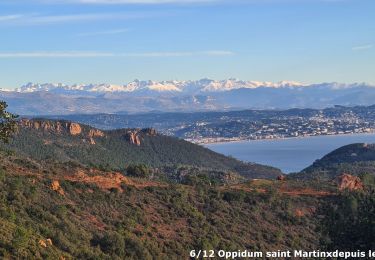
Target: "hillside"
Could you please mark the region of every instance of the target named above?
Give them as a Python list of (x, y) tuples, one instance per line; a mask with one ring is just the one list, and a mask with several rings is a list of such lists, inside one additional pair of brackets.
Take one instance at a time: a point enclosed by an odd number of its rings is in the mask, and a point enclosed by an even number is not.
[(316, 161), (310, 166), (305, 169), (299, 173), (294, 175), (294, 177), (299, 178), (314, 178), (331, 179), (336, 177), (344, 173), (353, 174), (351, 175), (371, 174), (375, 175), (375, 144), (370, 144), (358, 143), (356, 144), (352, 144), (345, 146), (339, 148), (326, 155), (322, 158)]
[[(151, 130), (137, 130), (137, 135), (124, 135), (122, 130), (111, 132), (102, 132), (83, 125), (60, 121), (25, 121), (12, 145), (23, 143), (24, 152), (5, 149), (0, 149), (0, 245), (0, 258), (11, 259), (187, 259), (191, 250), (221, 250), (234, 251), (247, 249), (253, 251), (270, 251), (302, 249), (308, 251), (319, 249), (334, 250), (339, 247), (344, 251), (350, 249), (356, 252), (358, 245), (365, 250), (373, 248), (374, 235), (373, 228), (367, 221), (373, 221), (374, 193), (361, 183), (361, 189), (351, 191), (349, 186), (343, 190), (333, 182), (285, 179), (273, 180), (260, 179), (235, 183), (215, 181), (222, 172), (209, 170), (195, 166), (164, 166), (142, 175), (136, 175), (136, 168), (129, 168), (118, 171), (81, 163), (72, 157), (75, 146), (80, 148), (79, 152), (91, 150), (83, 147), (82, 142), (92, 148), (105, 142), (99, 139), (120, 137), (128, 141), (129, 151), (143, 146), (146, 139), (158, 138), (158, 134)], [(170, 174), (175, 169), (180, 177), (185, 176), (181, 183), (162, 177)], [(34, 154), (34, 159), (27, 155), (33, 148), (44, 148), (40, 143), (49, 147)], [(22, 138), (42, 138), (38, 142), (28, 143)], [(91, 155), (88, 151), (85, 157), (78, 157), (89, 161)], [(351, 236), (364, 236), (353, 242)], [(110, 147), (101, 145), (102, 150)], [(47, 160), (45, 153), (51, 153)], [(375, 185), (375, 177), (370, 184)]]
[(48, 160), (60, 162), (74, 161), (87, 166), (93, 166), (113, 170), (121, 170), (130, 165), (144, 164), (154, 168), (168, 166), (190, 166), (230, 172), (236, 172), (247, 178), (274, 178), (280, 174), (280, 170), (270, 167), (242, 162), (211, 151), (205, 148), (176, 138), (161, 135), (152, 129), (126, 129), (107, 131), (102, 131), (88, 126), (66, 121), (38, 120), (25, 120), (20, 120), (18, 132), (8, 147), (20, 154), (38, 160)]
[(270, 250), (302, 248), (306, 250), (318, 248), (320, 234), (315, 231), (317, 223), (316, 210), (328, 197), (318, 195), (299, 196), (279, 193), (272, 186), (275, 181), (252, 187), (250, 183), (244, 186), (210, 186), (202, 183), (198, 185), (183, 185), (129, 177), (118, 172), (107, 172), (74, 164), (37, 161), (0, 151), (0, 197), (0, 252), (0, 258), (65, 259), (164, 259), (188, 259), (189, 251), (198, 248), (233, 250)]

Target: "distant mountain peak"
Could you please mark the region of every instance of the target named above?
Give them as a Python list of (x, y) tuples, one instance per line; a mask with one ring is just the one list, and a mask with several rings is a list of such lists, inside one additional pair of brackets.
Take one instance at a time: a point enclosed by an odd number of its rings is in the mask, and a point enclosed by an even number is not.
[(305, 84), (295, 81), (290, 81), (286, 80), (277, 82), (261, 81), (246, 81), (234, 78), (231, 78), (223, 80), (217, 80), (206, 78), (198, 80), (170, 80), (164, 81), (142, 80), (136, 79), (124, 85), (109, 84), (105, 83), (97, 84), (77, 84), (69, 85), (61, 83), (42, 83), (44, 84), (30, 82), (14, 90), (21, 93), (46, 92), (68, 93), (75, 92), (104, 93), (119, 92), (127, 93), (148, 91), (158, 93), (175, 93), (194, 94), (212, 92), (222, 92), (240, 89), (274, 88), (291, 88), (291, 89), (303, 87), (328, 88), (333, 90), (337, 89), (347, 89), (359, 87), (375, 87), (374, 85), (363, 83), (355, 83), (349, 84), (334, 82), (330, 82), (315, 84)]
[(26, 93), (42, 91), (57, 92), (68, 92), (72, 91), (91, 92), (101, 93), (108, 92), (137, 92), (142, 91), (165, 92), (179, 92), (192, 94), (190, 92), (216, 92), (229, 91), (235, 89), (245, 88), (252, 89), (260, 87), (271, 87), (275, 88), (282, 87), (296, 87), (303, 86), (303, 84), (292, 81), (283, 81), (275, 83), (271, 82), (249, 81), (243, 81), (238, 79), (232, 78), (224, 80), (216, 80), (205, 78), (194, 81), (191, 80), (185, 81), (172, 80), (168, 81), (153, 81), (151, 80), (143, 81), (136, 79), (124, 85), (104, 84), (80, 84), (68, 85), (60, 83), (44, 83), (42, 84), (30, 82), (15, 90), (18, 92)]
[(334, 83), (305, 84), (293, 81), (268, 82), (258, 81), (246, 81), (233, 78), (219, 80), (203, 78), (199, 80), (172, 80), (164, 81), (140, 80), (136, 79), (124, 85), (109, 84), (105, 83), (99, 84), (77, 84), (69, 85), (61, 83), (28, 83), (14, 91), (0, 90), (0, 98), (8, 103), (13, 112), (22, 115), (51, 115), (79, 113), (83, 114), (102, 113), (134, 113), (154, 111), (172, 112), (179, 111), (191, 112), (200, 111), (253, 109), (317, 108), (333, 107), (335, 105), (353, 106), (358, 105), (374, 105), (375, 93), (375, 86), (364, 83), (357, 83), (349, 84), (333, 82)]

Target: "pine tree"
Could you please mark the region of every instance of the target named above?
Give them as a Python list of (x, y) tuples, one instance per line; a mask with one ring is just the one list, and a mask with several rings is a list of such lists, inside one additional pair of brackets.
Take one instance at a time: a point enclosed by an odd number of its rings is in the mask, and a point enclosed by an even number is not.
[(16, 118), (19, 117), (5, 110), (8, 106), (6, 102), (4, 101), (0, 101), (0, 141), (7, 143), (17, 129)]

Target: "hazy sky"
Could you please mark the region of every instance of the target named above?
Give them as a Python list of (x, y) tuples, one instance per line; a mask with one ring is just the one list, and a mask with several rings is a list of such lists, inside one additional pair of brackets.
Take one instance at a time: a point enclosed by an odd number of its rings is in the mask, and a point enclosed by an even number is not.
[(15, 88), (28, 82), (99, 83), (123, 84), (134, 79), (150, 79), (155, 80), (212, 78), (216, 79), (237, 78), (248, 80), (271, 81), (291, 80), (305, 82), (368, 82), (375, 85), (375, 0), (221, 0), (30, 0), (0, 0), (0, 88)]

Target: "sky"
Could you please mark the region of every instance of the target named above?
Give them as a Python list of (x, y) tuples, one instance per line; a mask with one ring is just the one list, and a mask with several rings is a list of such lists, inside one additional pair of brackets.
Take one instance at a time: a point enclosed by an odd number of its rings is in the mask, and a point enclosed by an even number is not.
[(235, 78), (244, 80), (273, 81), (291, 80), (305, 83), (338, 82), (346, 83), (363, 82), (375, 84), (375, 0), (370, 0), (0, 0), (0, 88), (13, 89), (29, 82), (40, 83), (101, 83), (124, 84), (135, 79), (146, 80), (194, 80), (204, 78), (220, 79)]

